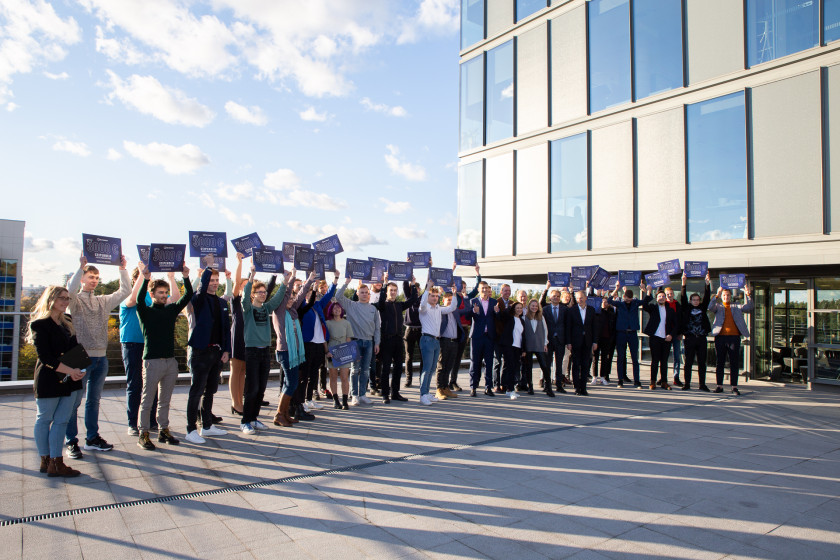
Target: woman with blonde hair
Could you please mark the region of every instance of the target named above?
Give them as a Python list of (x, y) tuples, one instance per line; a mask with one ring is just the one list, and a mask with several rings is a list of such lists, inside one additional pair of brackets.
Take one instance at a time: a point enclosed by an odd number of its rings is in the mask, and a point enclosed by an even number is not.
[(81, 389), (85, 371), (70, 367), (60, 361), (65, 353), (78, 345), (71, 319), (66, 313), (70, 298), (68, 289), (58, 286), (49, 286), (41, 295), (30, 318), (28, 341), (34, 345), (37, 355), (33, 383), (37, 412), (34, 428), (35, 441), (41, 459), (40, 471), (51, 477), (75, 477), (81, 473), (64, 464), (62, 454), (66, 429), (73, 412), (75, 403)]
[(551, 387), (551, 371), (546, 354), (548, 347), (548, 330), (540, 303), (537, 299), (531, 299), (528, 303), (524, 318), (523, 344), (522, 348), (523, 352), (521, 363), (521, 382), (528, 394), (533, 396), (533, 356), (536, 356), (542, 375), (544, 390), (549, 397), (555, 397)]
[[(345, 319), (345, 311), (339, 303), (333, 302), (328, 306), (326, 314), (327, 318), (326, 324), (329, 334), (328, 347), (352, 341), (354, 337), (352, 326), (349, 321)], [(328, 350), (327, 355), (329, 366), (330, 389), (332, 393), (334, 404), (334, 408), (348, 410), (349, 377), (350, 367), (337, 368), (333, 366), (332, 355)], [(337, 380), (339, 374), (341, 379), (342, 398), (339, 403)]]

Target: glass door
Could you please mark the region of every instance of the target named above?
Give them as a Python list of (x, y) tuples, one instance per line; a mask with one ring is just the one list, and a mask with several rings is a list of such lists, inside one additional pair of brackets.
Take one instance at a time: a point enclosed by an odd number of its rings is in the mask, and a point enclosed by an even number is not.
[(808, 284), (804, 281), (779, 284), (755, 283), (754, 337), (755, 367), (754, 378), (787, 383), (806, 383), (808, 379)]

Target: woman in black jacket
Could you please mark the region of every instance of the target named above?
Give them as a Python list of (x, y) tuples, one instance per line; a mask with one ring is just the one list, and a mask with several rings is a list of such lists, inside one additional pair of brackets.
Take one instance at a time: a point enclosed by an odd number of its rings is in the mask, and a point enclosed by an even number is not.
[(502, 347), (503, 365), (501, 376), (501, 382), (507, 396), (513, 400), (517, 399), (519, 395), (515, 390), (516, 374), (520, 367), (520, 361), (524, 354), (524, 322), (522, 317), (523, 307), (519, 301), (506, 306), (504, 300), (499, 299), (496, 306), (497, 319), (499, 334), (498, 344)]
[(76, 477), (81, 473), (64, 465), (62, 453), (66, 428), (73, 411), (78, 392), (82, 389), (83, 370), (72, 368), (60, 362), (62, 355), (78, 345), (70, 317), (65, 314), (70, 300), (69, 293), (64, 287), (50, 286), (44, 290), (31, 315), (28, 340), (34, 345), (37, 355), (33, 384), (36, 402), (37, 414), (34, 429), (35, 442), (41, 457), (40, 472), (46, 473), (51, 477)]
[(690, 390), (691, 370), (696, 357), (697, 363), (700, 391), (711, 392), (705, 383), (706, 367), (707, 335), (711, 332), (711, 326), (706, 312), (710, 301), (710, 278), (708, 271), (705, 280), (705, 287), (703, 299), (695, 292), (689, 299), (686, 295), (686, 285), (687, 277), (683, 273), (682, 280), (680, 315), (680, 330), (684, 335), (685, 360), (684, 371), (684, 383), (682, 390)]

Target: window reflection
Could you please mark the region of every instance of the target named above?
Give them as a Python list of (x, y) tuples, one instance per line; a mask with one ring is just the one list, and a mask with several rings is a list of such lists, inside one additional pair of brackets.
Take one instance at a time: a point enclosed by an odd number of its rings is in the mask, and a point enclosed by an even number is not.
[(486, 109), (486, 143), (490, 143), (513, 136), (514, 85), (513, 78), (513, 42), (509, 41), (487, 52)]
[(516, 21), (519, 21), (547, 6), (546, 0), (516, 0)]
[(631, 96), (630, 22), (629, 0), (593, 0), (587, 3), (589, 22), (589, 76), (590, 108), (592, 113), (629, 101)]
[(458, 202), (458, 225), (457, 248), (477, 250), (481, 257), (482, 233), (482, 212), (483, 202), (482, 198), (483, 162), (479, 161), (459, 167)]
[(744, 238), (748, 237), (745, 104), (743, 91), (687, 106), (688, 228), (690, 242)]
[(634, 49), (634, 71), (635, 99), (641, 99), (654, 94), (683, 86), (683, 61), (682, 10), (681, 3), (670, 0), (635, 0), (633, 7)]
[(818, 28), (819, 8), (818, 0), (747, 0), (748, 61), (751, 66), (772, 60), (816, 46), (819, 40)]
[(840, 0), (824, 0), (824, 22), (823, 26), (824, 32), (824, 39), (826, 43), (840, 39)]
[(461, 0), (461, 48), (464, 49), (484, 39), (484, 0)]
[(584, 133), (551, 142), (551, 252), (587, 249), (588, 183), (588, 159), (587, 134)]
[(483, 145), (483, 119), (484, 113), (483, 82), (484, 78), (483, 57), (479, 56), (461, 64), (460, 121), (460, 150), (466, 150)]

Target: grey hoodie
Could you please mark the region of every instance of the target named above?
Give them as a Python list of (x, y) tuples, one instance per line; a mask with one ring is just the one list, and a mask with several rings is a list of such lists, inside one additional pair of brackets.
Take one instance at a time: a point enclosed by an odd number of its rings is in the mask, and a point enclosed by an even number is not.
[(68, 283), (67, 288), (71, 299), (69, 309), (73, 319), (73, 325), (76, 331), (77, 340), (85, 349), (90, 357), (105, 357), (108, 343), (108, 321), (110, 312), (120, 304), (131, 292), (131, 284), (128, 271), (120, 268), (120, 288), (114, 293), (107, 295), (95, 295), (91, 292), (80, 291), (82, 274), (82, 268), (78, 268)]

